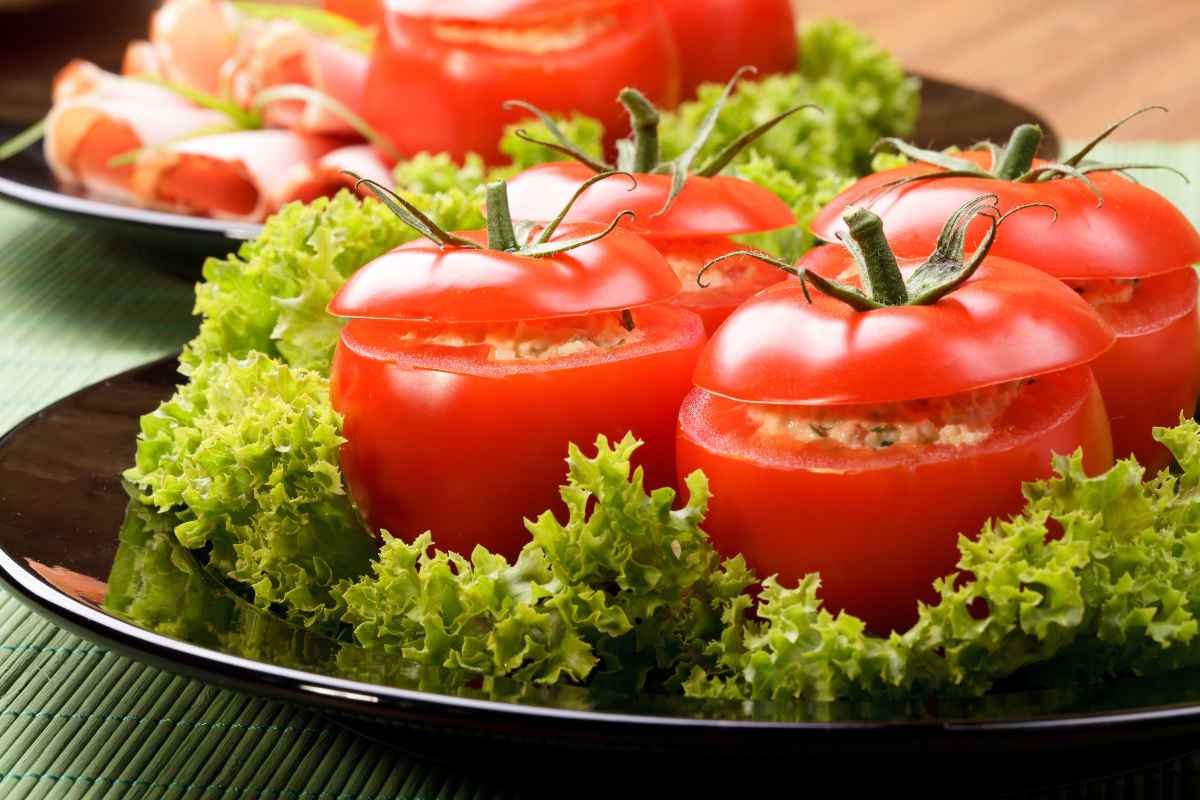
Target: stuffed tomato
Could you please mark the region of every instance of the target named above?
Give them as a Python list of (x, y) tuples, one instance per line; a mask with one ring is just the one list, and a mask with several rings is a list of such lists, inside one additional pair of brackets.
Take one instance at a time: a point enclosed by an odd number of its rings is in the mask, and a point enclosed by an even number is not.
[(387, 0), (368, 82), (368, 120), (407, 156), (423, 152), (447, 152), (460, 160), (473, 151), (494, 164), (501, 160), (498, 144), (505, 125), (522, 119), (519, 111), (505, 110), (502, 104), (514, 97), (525, 97), (556, 113), (580, 112), (599, 119), (614, 139), (623, 121), (612, 107), (612, 98), (625, 86), (636, 86), (662, 104), (673, 105), (679, 101), (679, 68), (676, 50), (663, 12), (657, 3), (640, 0), (513, 0), (452, 3), (429, 0)]
[[(1161, 196), (1101, 164), (1083, 162), (1087, 150), (1058, 164), (1032, 158), (1042, 135), (1034, 125), (1017, 128), (1007, 147), (948, 155), (898, 145), (918, 163), (868, 176), (834, 200), (812, 223), (815, 235), (830, 241), (842, 227), (840, 216), (850, 205), (864, 203), (882, 217), (888, 238), (901, 255), (915, 255), (934, 246), (943, 217), (967, 198), (986, 191), (998, 194), (1001, 210), (1035, 202), (1050, 204), (1058, 214), (1053, 224), (1034, 215), (1015, 220), (997, 235), (992, 253), (1034, 266), (1066, 282), (1098, 311), (1117, 333), (1116, 345), (1093, 365), (1111, 420), (1115, 454), (1119, 457), (1133, 455), (1152, 473), (1170, 464), (1170, 452), (1152, 438), (1152, 427), (1177, 425), (1181, 414), (1193, 415), (1200, 392), (1200, 318), (1197, 313), (1197, 279), (1192, 265), (1200, 261), (1200, 237), (1182, 213)], [(976, 225), (968, 239), (976, 242), (986, 229)], [(1139, 165), (1108, 165), (1126, 169)]]
[(685, 99), (691, 97), (702, 82), (726, 82), (744, 65), (754, 66), (761, 74), (786, 73), (796, 70), (798, 59), (796, 24), (791, 0), (661, 0), (679, 51), (682, 80), (682, 94)]
[[(632, 210), (636, 216), (627, 226), (648, 239), (666, 259), (680, 279), (684, 289), (671, 303), (700, 315), (710, 335), (735, 308), (758, 291), (783, 279), (778, 271), (749, 256), (722, 260), (720, 269), (711, 271), (704, 287), (696, 281), (701, 268), (709, 261), (742, 248), (730, 236), (768, 231), (795, 225), (795, 218), (786, 203), (765, 188), (739, 178), (718, 174), (741, 150), (784, 118), (807, 107), (799, 106), (765, 124), (703, 164), (693, 166), (693, 159), (703, 146), (712, 126), (702, 126), (701, 138), (676, 160), (662, 161), (659, 145), (657, 110), (640, 93), (627, 89), (619, 97), (631, 119), (633, 133), (620, 149), (615, 166), (594, 160), (565, 140), (552, 145), (576, 160), (537, 166), (516, 177), (510, 184), (514, 214), (523, 219), (548, 220), (579, 187), (600, 172), (616, 169), (635, 174), (638, 184), (633, 188), (613, 183), (599, 185), (572, 207), (568, 221), (605, 221), (622, 209)], [(744, 69), (729, 82), (724, 95), (708, 113), (714, 120)], [(542, 116), (540, 109), (521, 103)]]
[(674, 421), (704, 339), (702, 322), (694, 315), (662, 303), (679, 291), (679, 281), (655, 250), (634, 233), (588, 224), (555, 225), (520, 236), (507, 219), (501, 185), (489, 187), (489, 233), (447, 234), (424, 228), (436, 240), (412, 242), (368, 264), (349, 280), (330, 305), (331, 314), (349, 318), (336, 349), (332, 372), (331, 400), (344, 419), (342, 465), (353, 499), (371, 526), (407, 538), (431, 529), (439, 546), (467, 555), (477, 544), (513, 559), (529, 537), (521, 521), (558, 507), (567, 443), (591, 442), (600, 433), (619, 438), (631, 430), (646, 442), (639, 452), (649, 486), (668, 485), (674, 481)]
[[(974, 535), (988, 519), (1017, 512), (1023, 505), (1020, 483), (1049, 475), (1052, 454), (1083, 449), (1085, 468), (1094, 475), (1112, 464), (1111, 440), (1104, 405), (1088, 365), (1113, 344), (1113, 332), (1085, 302), (1055, 279), (1022, 264), (986, 256), (986, 243), (964, 262), (961, 238), (951, 237), (925, 264), (895, 261), (883, 239), (877, 217), (860, 210), (853, 218), (848, 247), (822, 246), (798, 265), (801, 278), (769, 288), (739, 308), (706, 346), (679, 418), (677, 455), (680, 476), (702, 468), (714, 493), (705, 527), (723, 554), (742, 554), (759, 575), (777, 574), (788, 582), (819, 571), (825, 607), (855, 613), (874, 631), (903, 630), (917, 619), (917, 602), (934, 600), (933, 581), (955, 569), (958, 535)], [(959, 222), (988, 209), (975, 205)]]

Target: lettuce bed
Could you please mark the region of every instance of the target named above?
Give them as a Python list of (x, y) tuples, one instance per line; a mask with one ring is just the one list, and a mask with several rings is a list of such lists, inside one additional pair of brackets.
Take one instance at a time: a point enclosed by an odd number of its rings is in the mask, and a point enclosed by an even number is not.
[[(203, 550), (212, 571), (243, 586), (258, 606), (374, 651), (440, 670), (457, 682), (506, 677), (537, 683), (576, 682), (727, 698), (832, 698), (924, 692), (979, 694), (1013, 673), (1051, 684), (1170, 669), (1194, 662), (1200, 552), (1200, 427), (1191, 421), (1158, 433), (1179, 459), (1181, 471), (1146, 481), (1138, 465), (1124, 461), (1097, 479), (1084, 476), (1077, 456), (1056, 461), (1057, 477), (1027, 486), (1025, 512), (959, 541), (961, 574), (938, 582), (939, 603), (923, 608), (913, 629), (886, 639), (867, 636), (860, 620), (820, 609), (818, 575), (787, 588), (766, 577), (756, 604), (749, 590), (760, 583), (739, 558), (721, 561), (703, 531), (709, 485), (701, 472), (688, 477), (687, 496), (643, 486), (634, 437), (570, 450), (562, 497), (570, 515), (564, 525), (548, 513), (527, 525), (531, 540), (514, 564), (479, 548), (468, 557), (436, 551), (437, 531), (406, 541), (386, 536), (382, 550), (357, 519), (337, 464), (341, 422), (329, 405), (327, 374), (340, 323), (324, 312), (330, 297), (360, 265), (415, 235), (380, 205), (343, 196), (287, 208), (235, 256), (206, 263), (195, 307), (205, 320), (180, 361), (189, 383), (143, 421), (135, 465), (125, 474), (136, 500), (186, 547)], [(804, 30), (802, 71), (745, 85), (737, 91), (710, 147), (800, 101), (817, 102), (826, 114), (794, 117), (745, 153), (731, 169), (785, 196), (801, 223), (870, 161), (869, 147), (879, 136), (907, 134), (915, 116), (916, 86), (883, 51), (844, 24), (820, 23)], [(488, 172), (477, 159), (459, 167), (442, 156), (420, 156), (396, 171), (410, 199), (448, 230), (480, 227), (479, 192)], [(669, 117), (664, 137), (668, 153), (691, 135), (713, 87)], [(754, 240), (778, 253), (794, 255), (809, 245), (802, 226)], [(509, 135), (504, 146), (520, 167), (554, 157)], [(601, 133), (596, 122), (577, 117), (566, 124), (580, 140), (598, 147)]]

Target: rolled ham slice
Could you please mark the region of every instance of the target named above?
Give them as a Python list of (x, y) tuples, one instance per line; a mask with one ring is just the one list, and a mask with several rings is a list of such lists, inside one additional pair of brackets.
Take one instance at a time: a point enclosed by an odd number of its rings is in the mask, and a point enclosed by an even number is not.
[(138, 161), (134, 169), (133, 188), (143, 204), (178, 212), (246, 222), (259, 222), (288, 202), (297, 201), (308, 202), (319, 197), (335, 194), (345, 183), (333, 179), (329, 170), (321, 166), (322, 158), (337, 149), (339, 142), (335, 139), (283, 130), (253, 130), (199, 137), (149, 150)]
[(121, 78), (86, 62), (76, 60), (63, 69), (54, 83), (54, 106), (47, 117), (43, 147), (48, 164), (58, 180), (69, 187), (81, 188), (93, 196), (125, 203), (137, 202), (132, 188), (133, 164), (113, 168), (109, 162), (117, 156), (179, 139), (230, 122), (222, 113), (194, 107), (172, 92), (150, 84)]
[[(350, 172), (361, 178), (372, 180), (390, 189), (395, 189), (392, 173), (382, 155), (372, 145), (363, 144), (342, 147), (327, 154), (320, 161), (318, 166), (331, 183), (335, 183), (353, 191), (357, 180), (345, 173)], [(357, 190), (360, 196), (370, 196), (371, 192), (364, 186)]]
[[(308, 86), (337, 101), (361, 117), (365, 107), (365, 85), (370, 56), (333, 40), (313, 34), (293, 21), (274, 20), (247, 28), (236, 54), (222, 68), (222, 83), (232, 97), (243, 106), (250, 106), (261, 91), (273, 86), (296, 84)], [(282, 100), (270, 104), (263, 110), (266, 125), (332, 135), (354, 135), (355, 131), (343, 118), (330, 110), (326, 104), (295, 100)]]
[(157, 54), (162, 76), (167, 80), (212, 94), (218, 93), (221, 67), (236, 54), (244, 22), (240, 13), (230, 4), (221, 0), (167, 0), (151, 19), (150, 40)]

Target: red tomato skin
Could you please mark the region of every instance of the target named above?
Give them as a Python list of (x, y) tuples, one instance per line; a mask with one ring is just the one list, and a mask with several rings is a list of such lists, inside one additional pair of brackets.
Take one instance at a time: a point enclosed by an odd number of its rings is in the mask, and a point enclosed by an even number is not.
[(683, 98), (691, 98), (702, 82), (726, 83), (741, 66), (755, 66), (761, 75), (796, 71), (798, 59), (796, 27), (791, 0), (660, 0), (668, 16), (680, 54)]
[[(505, 125), (528, 117), (522, 110), (504, 111), (501, 104), (519, 98), (551, 112), (579, 111), (603, 122), (610, 143), (629, 130), (624, 111), (615, 98), (624, 86), (637, 87), (659, 106), (672, 107), (679, 101), (679, 60), (665, 17), (657, 3), (640, 0), (612, 0), (595, 10), (596, 3), (564, 4), (551, 20), (582, 21), (607, 21), (606, 30), (579, 47), (540, 53), (449, 41), (437, 34), (443, 21), (386, 10), (367, 81), (367, 119), (407, 157), (422, 152), (447, 152), (460, 161), (470, 152), (476, 152), (494, 165), (505, 160), (497, 147)], [(461, 20), (471, 28), (505, 24), (505, 19)]]
[(824, 605), (833, 612), (844, 610), (865, 620), (872, 632), (904, 631), (917, 620), (917, 600), (935, 601), (931, 582), (956, 570), (958, 533), (975, 535), (988, 518), (1016, 513), (1023, 507), (1020, 482), (1050, 475), (1050, 455), (1084, 447), (1086, 469), (1093, 475), (1112, 465), (1111, 443), (1104, 404), (1087, 366), (1041, 377), (1060, 414), (1028, 409), (1017, 411), (1022, 431), (998, 449), (985, 444), (963, 447), (957, 455), (882, 462), (869, 455), (860, 470), (845, 459), (823, 463), (815, 456), (806, 463), (780, 463), (756, 458), (753, 443), (738, 438), (739, 454), (716, 444), (730, 432), (722, 428), (721, 410), (733, 402), (697, 389), (686, 397), (681, 411), (677, 442), (678, 478), (700, 468), (708, 477), (713, 495), (704, 527), (723, 556), (741, 553), (761, 577), (777, 574), (786, 587), (812, 571), (821, 573)]
[[(1055, 220), (1047, 209), (1031, 209), (1011, 216), (998, 231), (990, 254), (1028, 264), (1062, 279), (1140, 278), (1166, 273), (1200, 262), (1200, 237), (1185, 215), (1162, 196), (1113, 172), (1094, 172), (1088, 176), (1105, 199), (1102, 207), (1087, 186), (1077, 179), (1024, 183), (969, 177), (955, 177), (924, 181), (885, 191), (882, 186), (892, 181), (940, 170), (927, 164), (914, 164), (866, 176), (831, 201), (814, 219), (810, 229), (819, 238), (833, 243), (837, 232), (846, 230), (842, 215), (851, 204), (865, 205), (881, 217), (888, 240), (898, 257), (926, 258), (933, 250), (942, 226), (954, 211), (973, 198), (990, 193), (998, 194), (1001, 212), (1026, 203), (1048, 203), (1058, 212)], [(980, 217), (970, 228), (966, 246), (974, 249), (986, 231), (987, 222)], [(989, 153), (973, 151), (957, 155), (988, 169), (992, 165)], [(1035, 166), (1047, 163), (1036, 159)]]
[(323, 0), (322, 6), (325, 10), (343, 16), (365, 26), (378, 25), (383, 15), (383, 0)]
[(588, 453), (598, 433), (618, 440), (629, 430), (645, 441), (636, 461), (646, 469), (646, 487), (674, 485), (674, 431), (679, 402), (691, 387), (690, 375), (704, 340), (701, 320), (688, 313), (660, 306), (635, 312), (636, 323), (646, 331), (648, 345), (640, 355), (570, 357), (526, 365), (494, 366), (473, 375), (444, 371), (453, 358), (398, 352), (387, 358), (366, 356), (353, 345), (354, 327), (373, 323), (353, 320), (344, 331), (333, 360), (331, 393), (334, 406), (344, 418), (341, 464), (352, 496), (371, 526), (407, 539), (431, 529), (437, 546), (466, 555), (478, 544), (512, 559), (530, 539), (522, 518), (534, 519), (548, 508), (564, 517), (558, 487), (564, 482), (567, 445), (573, 441)]
[(1163, 284), (1161, 291), (1190, 299), (1190, 310), (1168, 322), (1160, 318), (1149, 330), (1123, 332), (1119, 306), (1105, 316), (1117, 331), (1116, 344), (1092, 365), (1110, 416), (1115, 455), (1120, 459), (1133, 454), (1150, 476), (1172, 463), (1173, 458), (1168, 449), (1153, 439), (1152, 430), (1155, 426), (1173, 426), (1178, 424), (1181, 413), (1189, 417), (1194, 414), (1200, 391), (1200, 323), (1196, 303), (1198, 281), (1192, 268), (1143, 281), (1143, 288), (1150, 288), (1151, 282)]

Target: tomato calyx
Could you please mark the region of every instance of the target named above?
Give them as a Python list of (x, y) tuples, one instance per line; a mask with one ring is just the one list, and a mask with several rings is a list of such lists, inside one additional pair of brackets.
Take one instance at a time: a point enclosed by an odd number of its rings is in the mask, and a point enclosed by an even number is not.
[(910, 159), (941, 168), (937, 171), (909, 176), (882, 185), (875, 190), (881, 195), (912, 183), (943, 178), (965, 177), (989, 179), (1022, 183), (1033, 183), (1061, 179), (1079, 179), (1097, 199), (1097, 208), (1104, 206), (1104, 196), (1088, 176), (1092, 172), (1117, 172), (1122, 174), (1135, 169), (1156, 169), (1170, 171), (1187, 181), (1186, 175), (1170, 166), (1154, 164), (1093, 162), (1085, 160), (1094, 148), (1131, 119), (1152, 110), (1168, 111), (1164, 106), (1146, 106), (1131, 113), (1112, 124), (1069, 157), (1058, 162), (1048, 162), (1034, 165), (1035, 156), (1043, 138), (1043, 131), (1035, 124), (1023, 124), (1015, 127), (1005, 147), (989, 141), (981, 142), (970, 149), (984, 148), (991, 153), (991, 168), (986, 169), (972, 161), (943, 152), (920, 148), (893, 137), (879, 139), (872, 151), (888, 146)]
[[(884, 233), (882, 218), (864, 207), (851, 207), (843, 217), (848, 230), (836, 235), (854, 259), (862, 289), (810, 270), (799, 268), (760, 252), (741, 250), (719, 256), (705, 264), (697, 277), (697, 283), (704, 288), (703, 274), (718, 262), (738, 256), (754, 257), (799, 278), (806, 300), (813, 302), (806, 286), (810, 282), (823, 293), (841, 301), (858, 312), (897, 306), (932, 305), (965, 283), (975, 272), (988, 254), (1000, 225), (1011, 215), (1030, 207), (1045, 207), (1057, 214), (1049, 204), (1033, 203), (1017, 206), (1002, 214), (999, 210), (997, 195), (987, 194), (974, 198), (963, 205), (947, 220), (929, 257), (905, 278)], [(988, 220), (988, 229), (976, 250), (968, 257), (965, 251), (966, 234), (971, 224), (978, 216)]]
[(603, 180), (620, 175), (631, 179), (631, 191), (637, 188), (637, 180), (630, 172), (607, 171), (596, 174), (581, 184), (555, 218), (543, 225), (527, 221), (514, 222), (509, 207), (507, 183), (501, 179), (485, 186), (487, 239), (486, 244), (443, 230), (418, 208), (396, 192), (376, 182), (346, 171), (356, 181), (355, 191), (363, 185), (404, 223), (441, 248), (451, 247), (504, 252), (526, 257), (539, 258), (562, 254), (597, 241), (609, 235), (624, 218), (634, 216), (633, 211), (621, 210), (606, 227), (589, 235), (550, 241), (574, 204), (591, 186)]
[(507, 101), (504, 109), (521, 108), (535, 115), (546, 127), (554, 141), (545, 141), (533, 138), (525, 130), (517, 130), (516, 135), (523, 140), (555, 150), (599, 173), (612, 172), (671, 175), (671, 188), (663, 206), (654, 216), (661, 216), (667, 213), (690, 176), (711, 177), (718, 175), (747, 147), (788, 117), (804, 109), (822, 110), (813, 104), (803, 104), (792, 107), (739, 136), (697, 168), (692, 168), (695, 160), (711, 136), (718, 118), (739, 80), (745, 75), (757, 72), (753, 66), (743, 66), (727, 83), (721, 95), (704, 117), (691, 144), (676, 158), (666, 161), (662, 159), (659, 132), (661, 117), (658, 108), (636, 89), (627, 87), (619, 93), (618, 99), (630, 117), (631, 135), (617, 142), (617, 159), (615, 164), (609, 164), (588, 155), (567, 138), (551, 117), (533, 104), (518, 100)]

